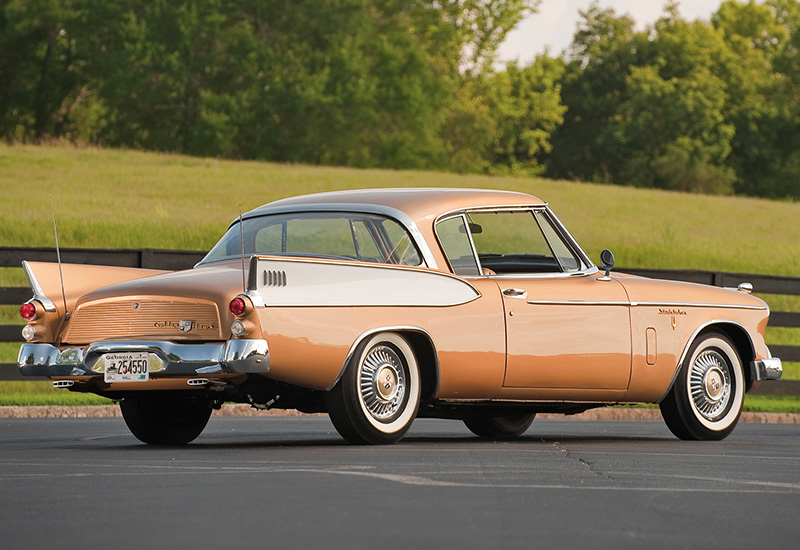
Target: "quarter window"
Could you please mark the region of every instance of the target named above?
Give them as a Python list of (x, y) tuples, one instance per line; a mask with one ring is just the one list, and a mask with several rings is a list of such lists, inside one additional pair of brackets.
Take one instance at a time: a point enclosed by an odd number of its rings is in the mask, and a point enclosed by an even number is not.
[(480, 272), (473, 251), (472, 245), (464, 216), (458, 216), (439, 222), (436, 227), (437, 235), (453, 272), (463, 276), (478, 276)]

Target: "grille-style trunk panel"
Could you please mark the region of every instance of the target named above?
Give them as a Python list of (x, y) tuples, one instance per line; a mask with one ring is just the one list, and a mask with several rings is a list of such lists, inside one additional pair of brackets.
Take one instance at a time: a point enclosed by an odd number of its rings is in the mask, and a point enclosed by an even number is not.
[(86, 303), (77, 308), (63, 335), (62, 342), (73, 344), (82, 344), (111, 339), (147, 337), (174, 340), (209, 340), (222, 339), (219, 316), (216, 304), (207, 302), (203, 303), (167, 299), (150, 298), (138, 300), (114, 300)]

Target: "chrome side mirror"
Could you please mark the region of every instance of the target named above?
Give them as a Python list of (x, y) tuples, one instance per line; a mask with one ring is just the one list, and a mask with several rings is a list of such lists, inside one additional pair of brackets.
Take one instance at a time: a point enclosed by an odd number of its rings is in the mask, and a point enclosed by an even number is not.
[(604, 249), (600, 255), (601, 269), (605, 270), (605, 275), (597, 280), (606, 281), (611, 280), (610, 276), (610, 272), (614, 265), (614, 256), (612, 252), (608, 249)]

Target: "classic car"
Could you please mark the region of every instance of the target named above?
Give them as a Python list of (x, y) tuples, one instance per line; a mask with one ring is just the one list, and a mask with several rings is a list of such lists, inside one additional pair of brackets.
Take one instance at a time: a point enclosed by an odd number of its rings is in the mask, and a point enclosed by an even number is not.
[(201, 434), (213, 409), (226, 402), (248, 403), (257, 408), (279, 408), (328, 413), (337, 431), (350, 443), (379, 444), (399, 441), (417, 416), (459, 419), (478, 437), (511, 439), (526, 431), (538, 412), (573, 414), (613, 404), (657, 403), (668, 428), (680, 439), (719, 440), (729, 435), (738, 422), (746, 391), (782, 375), (781, 359), (772, 357), (763, 339), (770, 310), (747, 283), (727, 289), (613, 273), (613, 254), (603, 251), (599, 270), (543, 200), (526, 194), (505, 191), (454, 189), (382, 189), (323, 193), (278, 200), (239, 216), (212, 250), (192, 269), (174, 272), (114, 267), (23, 262), (34, 296), (20, 308), (27, 323), (18, 361), (23, 375), (50, 377), (56, 387), (93, 393), (119, 401), (122, 415), (133, 435), (147, 444), (185, 444)]

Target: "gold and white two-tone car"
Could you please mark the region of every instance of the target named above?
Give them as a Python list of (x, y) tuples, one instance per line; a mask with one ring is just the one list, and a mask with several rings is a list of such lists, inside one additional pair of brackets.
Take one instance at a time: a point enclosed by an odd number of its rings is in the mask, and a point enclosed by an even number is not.
[(514, 192), (456, 189), (384, 189), (323, 193), (275, 201), (241, 216), (195, 268), (176, 272), (63, 264), (63, 289), (57, 263), (23, 263), (34, 295), (20, 310), (27, 323), (18, 361), (23, 375), (50, 377), (56, 386), (117, 399), (131, 433), (147, 444), (187, 444), (202, 432), (213, 409), (225, 402), (249, 403), (256, 407), (328, 413), (339, 434), (352, 443), (389, 443), (399, 441), (417, 416), (461, 419), (478, 437), (511, 439), (527, 430), (537, 412), (576, 414), (595, 407), (624, 403), (658, 403), (668, 428), (681, 439), (719, 440), (731, 433), (740, 418), (745, 391), (782, 375), (781, 360), (772, 357), (763, 339), (770, 311), (764, 301), (750, 295), (750, 285), (726, 289), (611, 273), (614, 257), (604, 250), (599, 270), (548, 207), (536, 197)]

